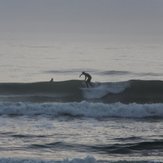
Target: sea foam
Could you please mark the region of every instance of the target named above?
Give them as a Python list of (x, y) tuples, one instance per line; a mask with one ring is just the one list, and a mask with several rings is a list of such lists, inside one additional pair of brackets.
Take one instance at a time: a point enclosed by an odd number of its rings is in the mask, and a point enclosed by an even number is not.
[(77, 117), (79, 116), (84, 117), (96, 118), (111, 117), (117, 117), (124, 118), (122, 117), (134, 118), (163, 117), (163, 104), (138, 104), (134, 103), (128, 104), (123, 104), (119, 102), (118, 103), (110, 104), (98, 103), (94, 103), (83, 101), (84, 102), (58, 103), (28, 103), (24, 102), (12, 103), (7, 103), (1, 102), (0, 105), (0, 114), (3, 115), (27, 116), (43, 115), (54, 116), (58, 117), (59, 116), (65, 116), (65, 115)]
[(153, 160), (149, 161), (142, 161), (144, 160), (140, 161), (141, 160), (137, 161), (133, 160), (133, 161), (122, 160), (118, 161), (107, 161), (109, 160), (103, 161), (97, 160), (93, 157), (88, 156), (82, 159), (83, 158), (76, 158), (69, 160), (71, 159), (58, 160), (60, 161), (56, 160), (48, 160), (30, 159), (14, 158), (0, 158), (0, 163), (162, 163), (162, 161), (157, 161)]
[(87, 157), (82, 159), (80, 158), (75, 158), (71, 160), (69, 159), (67, 159), (59, 161), (53, 160), (42, 160), (30, 159), (26, 159), (10, 158), (0, 158), (0, 163), (96, 163), (96, 159), (92, 157), (87, 156)]
[(84, 97), (87, 99), (98, 99), (108, 94), (108, 93), (112, 93), (117, 94), (122, 92), (131, 85), (130, 84), (129, 82), (116, 82), (114, 83), (102, 83), (104, 84), (99, 83), (95, 83), (93, 89), (92, 87), (88, 88), (84, 88), (82, 89), (83, 91)]

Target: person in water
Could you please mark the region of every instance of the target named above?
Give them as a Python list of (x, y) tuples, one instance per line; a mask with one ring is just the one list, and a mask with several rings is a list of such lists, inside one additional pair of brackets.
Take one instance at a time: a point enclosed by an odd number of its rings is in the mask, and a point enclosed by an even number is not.
[(81, 72), (83, 73), (79, 76), (80, 78), (83, 74), (85, 77), (85, 79), (87, 87), (92, 86), (91, 81), (92, 78), (90, 74), (85, 72)]
[(50, 81), (51, 82), (53, 82), (54, 81), (52, 77)]

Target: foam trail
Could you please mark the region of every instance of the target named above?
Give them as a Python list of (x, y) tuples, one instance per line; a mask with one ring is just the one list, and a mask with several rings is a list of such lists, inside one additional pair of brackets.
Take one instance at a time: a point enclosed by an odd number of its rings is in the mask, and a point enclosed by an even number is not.
[(84, 97), (87, 99), (96, 99), (101, 98), (109, 93), (112, 93), (117, 94), (122, 92), (131, 85), (129, 85), (129, 82), (116, 82), (114, 83), (106, 83), (100, 84), (102, 83), (96, 83), (94, 84), (94, 88), (84, 88), (83, 91)]

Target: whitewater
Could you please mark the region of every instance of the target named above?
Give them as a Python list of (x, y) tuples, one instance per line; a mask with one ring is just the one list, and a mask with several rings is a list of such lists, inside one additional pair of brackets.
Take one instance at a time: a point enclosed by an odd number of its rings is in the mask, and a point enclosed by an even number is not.
[[(0, 81), (0, 163), (87, 163), (148, 163), (163, 162), (163, 88), (162, 57), (163, 47), (160, 45), (119, 45), (79, 43), (60, 43), (44, 41), (40, 42), (14, 41), (5, 41), (0, 40), (0, 46), (1, 50), (0, 71), (1, 76)], [(87, 88), (83, 78), (78, 78), (82, 71), (89, 72), (92, 76), (92, 87)], [(51, 78), (54, 79), (52, 83)]]
[(162, 96), (163, 82), (159, 80), (132, 80), (117, 82), (94, 82), (92, 87), (87, 88), (84, 81), (80, 80), (69, 80), (65, 81), (48, 81), (25, 83), (0, 83), (0, 127), (1, 157), (0, 162), (71, 162), (76, 163), (80, 162), (84, 163), (109, 162), (133, 162), (131, 161), (142, 162), (154, 161), (162, 160), (163, 151), (162, 144), (163, 146), (162, 136), (163, 100)]

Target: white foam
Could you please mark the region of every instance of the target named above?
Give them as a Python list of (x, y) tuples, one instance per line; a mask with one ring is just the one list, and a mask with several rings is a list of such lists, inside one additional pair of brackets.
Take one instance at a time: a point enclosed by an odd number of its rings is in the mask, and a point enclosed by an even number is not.
[(100, 84), (95, 84), (95, 87), (87, 88), (83, 88), (83, 93), (85, 98), (87, 99), (91, 99), (100, 98), (108, 94), (109, 93), (116, 93), (114, 94), (118, 93), (123, 92), (126, 88), (130, 86), (129, 82), (115, 82), (117, 83), (113, 82), (115, 83), (104, 83), (102, 84), (98, 83)]
[(24, 102), (16, 103), (5, 103), (1, 102), (0, 105), (0, 114), (3, 115), (25, 115), (29, 116), (38, 115), (61, 116), (65, 115), (76, 116), (90, 117), (94, 118), (111, 117), (125, 117), (134, 118), (155, 117), (163, 117), (163, 104), (135, 104), (137, 103), (127, 104), (117, 103), (113, 104), (95, 103), (91, 103), (83, 101), (79, 103), (75, 102), (69, 103), (22, 103)]
[(103, 163), (121, 163), (119, 162), (127, 163), (131, 162), (136, 163), (162, 163), (162, 161), (157, 161), (153, 160), (152, 162), (152, 160), (148, 161), (139, 161), (141, 160), (135, 161), (136, 160), (131, 161), (123, 160), (115, 161), (109, 160), (111, 161), (107, 160), (103, 161), (97, 160), (93, 157), (88, 156), (82, 159), (83, 158), (76, 158), (69, 160), (71, 159), (57, 160), (46, 160), (34, 159), (26, 158), (28, 159), (18, 158), (0, 158), (0, 163), (98, 163), (96, 162)]
[(90, 156), (87, 157), (83, 159), (79, 158), (75, 158), (71, 160), (67, 159), (59, 161), (51, 160), (42, 160), (26, 159), (10, 158), (0, 158), (0, 163), (96, 163), (96, 159), (92, 157), (88, 157)]

